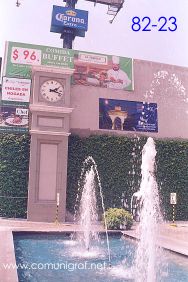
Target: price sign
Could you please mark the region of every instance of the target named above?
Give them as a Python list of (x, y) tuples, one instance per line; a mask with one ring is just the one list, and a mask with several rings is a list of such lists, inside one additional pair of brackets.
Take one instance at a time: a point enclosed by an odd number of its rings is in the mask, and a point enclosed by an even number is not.
[(14, 47), (12, 48), (11, 57), (11, 63), (19, 64), (34, 65), (41, 65), (41, 50), (25, 48), (18, 47)]
[(170, 204), (174, 204), (173, 205), (177, 204), (177, 200), (176, 193), (170, 193)]

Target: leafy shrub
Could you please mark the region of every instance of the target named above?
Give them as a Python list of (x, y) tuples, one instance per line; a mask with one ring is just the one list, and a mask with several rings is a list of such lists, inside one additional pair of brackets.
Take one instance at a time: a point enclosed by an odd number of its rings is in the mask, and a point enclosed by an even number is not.
[(130, 229), (131, 229), (133, 222), (132, 215), (127, 211), (122, 208), (109, 208), (105, 213), (106, 221), (108, 230), (109, 229), (113, 229), (117, 230), (118, 229), (122, 229), (126, 228), (127, 230)]

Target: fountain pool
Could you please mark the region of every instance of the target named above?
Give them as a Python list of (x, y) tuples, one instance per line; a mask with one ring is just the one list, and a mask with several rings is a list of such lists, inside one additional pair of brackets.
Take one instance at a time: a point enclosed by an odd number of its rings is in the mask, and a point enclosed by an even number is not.
[[(38, 234), (26, 233), (14, 233), (14, 240), (16, 259), (18, 270), (19, 282), (34, 282), (38, 281), (43, 282), (60, 282), (64, 281), (75, 282), (95, 282), (93, 281), (104, 282), (138, 281), (134, 276), (135, 273), (133, 267), (132, 267), (136, 250), (136, 242), (114, 235), (109, 237), (111, 249), (111, 268), (109, 267), (108, 260), (108, 254), (106, 246), (106, 239), (102, 236), (100, 242), (94, 242), (88, 252), (78, 241), (72, 240), (70, 234), (57, 233), (59, 234), (43, 233)], [(164, 252), (165, 260), (164, 268), (157, 276), (157, 281), (166, 282), (184, 282), (188, 281), (188, 259), (182, 256), (172, 254), (166, 251)]]

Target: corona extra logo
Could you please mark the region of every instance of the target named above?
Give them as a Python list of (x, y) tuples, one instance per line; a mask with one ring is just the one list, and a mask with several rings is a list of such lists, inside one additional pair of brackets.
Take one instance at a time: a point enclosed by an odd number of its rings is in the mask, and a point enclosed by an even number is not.
[(66, 13), (66, 15), (75, 17), (77, 14), (75, 11), (71, 10), (67, 10)]
[[(57, 13), (55, 17), (56, 19), (57, 20), (63, 22), (63, 23), (68, 25), (69, 24), (73, 24), (71, 23), (78, 24), (85, 24), (85, 20), (83, 18), (79, 18), (71, 16), (66, 15), (64, 14), (58, 13), (58, 15)], [(67, 12), (66, 13), (67, 15)]]

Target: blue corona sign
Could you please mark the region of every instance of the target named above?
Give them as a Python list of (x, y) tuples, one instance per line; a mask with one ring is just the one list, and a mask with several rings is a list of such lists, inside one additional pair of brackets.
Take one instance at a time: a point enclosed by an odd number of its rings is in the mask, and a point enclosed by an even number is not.
[(76, 35), (83, 36), (87, 30), (88, 28), (88, 11), (74, 9), (69, 7), (53, 6), (52, 17), (51, 23), (51, 27), (50, 32), (62, 33), (65, 28), (71, 28), (76, 30), (79, 32), (75, 32)]

